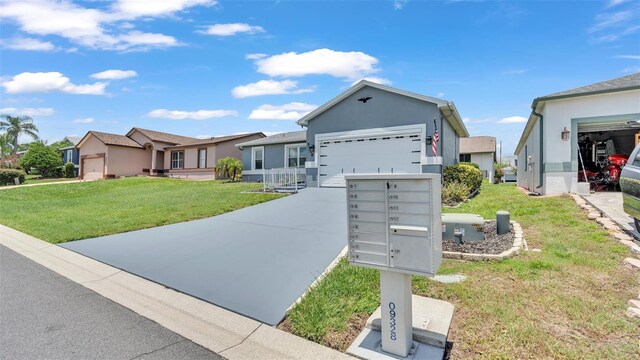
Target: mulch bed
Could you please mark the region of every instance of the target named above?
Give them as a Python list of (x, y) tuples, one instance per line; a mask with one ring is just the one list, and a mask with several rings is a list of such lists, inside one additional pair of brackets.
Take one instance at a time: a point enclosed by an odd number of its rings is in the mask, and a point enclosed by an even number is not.
[(514, 234), (513, 226), (510, 225), (510, 232), (502, 235), (497, 235), (496, 226), (496, 220), (486, 222), (484, 227), (485, 237), (485, 241), (470, 241), (464, 242), (460, 245), (456, 244), (454, 240), (443, 240), (442, 246), (443, 251), (467, 253), (488, 254), (499, 254), (513, 247), (515, 235)]

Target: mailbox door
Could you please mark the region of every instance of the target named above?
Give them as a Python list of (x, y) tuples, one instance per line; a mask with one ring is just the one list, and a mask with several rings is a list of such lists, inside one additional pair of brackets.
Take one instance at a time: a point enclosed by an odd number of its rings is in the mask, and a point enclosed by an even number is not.
[(431, 244), (427, 237), (422, 234), (416, 234), (413, 236), (410, 234), (396, 234), (392, 232), (389, 237), (391, 257), (390, 264), (392, 268), (400, 269), (404, 269), (432, 274), (433, 272), (433, 262)]

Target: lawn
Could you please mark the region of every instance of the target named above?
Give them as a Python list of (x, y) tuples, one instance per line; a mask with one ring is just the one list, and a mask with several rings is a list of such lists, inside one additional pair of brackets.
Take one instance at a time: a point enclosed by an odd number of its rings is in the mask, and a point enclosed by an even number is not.
[[(481, 192), (476, 198), (457, 209), (445, 209), (449, 212), (479, 213), (487, 219), (494, 218), (496, 210), (509, 210), (513, 218), (522, 225), (529, 248), (541, 248), (542, 252), (527, 252), (515, 258), (503, 261), (477, 262), (445, 260), (439, 274), (464, 274), (469, 278), (460, 284), (441, 284), (422, 277), (413, 277), (413, 293), (452, 302), (456, 308), (448, 340), (452, 342), (451, 359), (483, 358), (488, 359), (563, 358), (586, 359), (639, 359), (640, 321), (625, 318), (626, 301), (638, 296), (640, 275), (622, 266), (623, 258), (630, 256), (629, 249), (619, 244), (594, 222), (588, 220), (585, 213), (567, 196), (542, 198), (528, 197), (511, 184), (492, 185), (485, 183)], [(379, 276), (376, 270), (352, 267), (345, 259), (291, 311), (281, 328), (325, 345), (344, 351), (363, 327), (366, 319), (379, 304)]]
[(246, 193), (245, 191), (261, 188), (260, 184), (224, 183), (220, 181), (189, 181), (165, 178), (149, 178), (137, 177), (124, 179), (8, 189), (0, 191), (0, 223), (52, 243), (58, 243), (135, 230), (212, 216), (274, 199), (281, 195), (258, 193)]

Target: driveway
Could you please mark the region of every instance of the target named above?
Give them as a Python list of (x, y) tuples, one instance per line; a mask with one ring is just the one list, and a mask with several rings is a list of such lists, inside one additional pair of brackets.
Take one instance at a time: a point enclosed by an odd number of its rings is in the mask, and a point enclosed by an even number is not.
[(340, 188), (307, 188), (293, 195), (210, 218), (62, 244), (61, 246), (134, 274), (270, 325), (276, 325), (284, 318), (286, 311), (330, 264), (347, 244), (346, 199), (345, 190)]
[(597, 192), (583, 196), (585, 200), (589, 202), (601, 212), (605, 214), (620, 226), (623, 230), (632, 235), (637, 239), (640, 239), (640, 234), (636, 231), (633, 218), (624, 212), (623, 207), (623, 200), (621, 192)]

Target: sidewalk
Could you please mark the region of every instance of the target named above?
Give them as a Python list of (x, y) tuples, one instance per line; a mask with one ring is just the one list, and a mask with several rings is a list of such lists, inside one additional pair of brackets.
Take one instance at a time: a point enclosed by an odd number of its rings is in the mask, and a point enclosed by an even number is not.
[(38, 184), (30, 184), (18, 185), (0, 186), (0, 190), (6, 190), (20, 188), (26, 187), (43, 186), (52, 185), (65, 184), (83, 182), (90, 181), (94, 181), (92, 180), (71, 180), (67, 181), (63, 181), (49, 182)]
[(46, 268), (0, 245), (0, 318), (2, 322), (0, 329), (0, 359), (131, 359), (135, 358), (162, 359), (188, 358), (193, 359), (222, 359), (221, 357), (149, 320)]
[(0, 244), (109, 299), (222, 356), (230, 360), (241, 359), (351, 359), (349, 355), (344, 354), (210, 304), (125, 272), (52, 244), (40, 240), (0, 224)]

